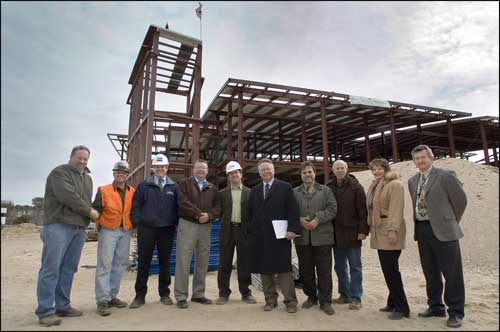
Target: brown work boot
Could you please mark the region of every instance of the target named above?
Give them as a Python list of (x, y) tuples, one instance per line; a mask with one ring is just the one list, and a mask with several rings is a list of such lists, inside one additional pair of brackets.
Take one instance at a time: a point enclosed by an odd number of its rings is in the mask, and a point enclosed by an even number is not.
[(67, 309), (63, 310), (56, 310), (55, 315), (59, 317), (75, 317), (80, 316), (83, 314), (82, 311), (80, 311), (72, 307), (68, 307)]
[(296, 313), (297, 311), (297, 306), (287, 306), (286, 309), (287, 312), (290, 313)]
[(53, 313), (52, 315), (49, 315), (39, 318), (39, 324), (45, 327), (60, 325), (62, 320), (61, 319), (56, 317)]
[(101, 316), (105, 317), (110, 315), (111, 313), (110, 309), (109, 311), (109, 307), (108, 303), (98, 303), (97, 306), (97, 313)]
[(277, 307), (277, 303), (273, 302), (266, 302), (266, 303), (264, 307), (264, 311), (271, 311), (275, 308)]
[(333, 299), (333, 303), (338, 304), (347, 304), (352, 302), (353, 301), (349, 298), (348, 298), (341, 294), (337, 299)]
[(124, 308), (128, 306), (128, 303), (117, 298), (114, 298), (108, 302), (108, 305), (109, 307)]

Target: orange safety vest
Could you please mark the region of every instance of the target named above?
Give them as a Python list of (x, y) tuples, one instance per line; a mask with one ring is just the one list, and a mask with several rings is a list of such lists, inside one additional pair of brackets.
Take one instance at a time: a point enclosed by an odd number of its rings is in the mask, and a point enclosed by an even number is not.
[(125, 191), (125, 202), (123, 205), (120, 195), (113, 185), (109, 183), (109, 185), (99, 187), (103, 206), (102, 211), (96, 223), (97, 228), (102, 227), (108, 229), (115, 230), (119, 228), (123, 221), (123, 227), (125, 231), (132, 229), (132, 224), (130, 218), (130, 214), (132, 203), (132, 198), (135, 190), (131, 185)]

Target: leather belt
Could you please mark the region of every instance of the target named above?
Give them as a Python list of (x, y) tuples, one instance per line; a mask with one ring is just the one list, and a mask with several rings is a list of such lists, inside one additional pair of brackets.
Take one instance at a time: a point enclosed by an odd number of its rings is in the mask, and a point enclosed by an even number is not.
[(241, 225), (241, 223), (239, 223), (231, 222), (232, 227), (233, 226), (240, 227)]
[(418, 223), (430, 223), (430, 221), (428, 220), (417, 220), (416, 218), (415, 222)]

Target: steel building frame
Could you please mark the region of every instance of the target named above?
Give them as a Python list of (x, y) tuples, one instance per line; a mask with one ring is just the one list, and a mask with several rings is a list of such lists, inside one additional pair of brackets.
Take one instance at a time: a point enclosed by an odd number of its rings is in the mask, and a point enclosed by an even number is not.
[[(294, 183), (300, 181), (299, 166), (302, 161), (310, 160), (316, 165), (318, 182), (327, 183), (330, 178), (330, 165), (335, 160), (341, 159), (347, 162), (351, 171), (364, 170), (371, 159), (380, 156), (394, 162), (411, 158), (410, 151), (415, 145), (422, 143), (430, 145), (438, 156), (468, 157), (470, 151), (484, 149), (486, 163), (491, 163), (487, 148), (492, 148), (494, 164), (498, 165), (499, 132), (498, 117), (471, 117), (470, 113), (393, 101), (371, 102), (369, 98), (362, 99), (342, 93), (230, 78), (225, 83), (209, 105), (204, 115), (200, 118), (200, 96), (204, 79), (201, 75), (202, 63), (202, 41), (166, 29), (150, 25), (134, 65), (129, 81), (132, 86), (126, 103), (130, 104), (129, 134), (107, 134), (119, 156), (129, 161), (131, 168), (130, 182), (135, 185), (150, 175), (152, 154), (163, 152), (168, 155), (170, 162), (169, 174), (176, 179), (190, 174), (192, 162), (201, 157), (209, 162), (209, 179), (224, 187), (226, 179), (223, 168), (229, 160), (237, 160), (244, 168), (246, 184), (251, 186), (259, 181), (256, 165), (258, 159), (266, 157), (272, 159), (278, 176)], [(186, 98), (185, 113), (157, 109), (156, 98), (160, 94), (182, 96)]]

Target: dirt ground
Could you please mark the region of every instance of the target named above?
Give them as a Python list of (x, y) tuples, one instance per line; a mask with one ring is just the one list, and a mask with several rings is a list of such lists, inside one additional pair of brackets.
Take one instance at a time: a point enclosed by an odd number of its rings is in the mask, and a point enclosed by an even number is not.
[[(94, 294), (95, 268), (85, 268), (81, 266), (96, 264), (97, 242), (87, 242), (84, 247), (79, 269), (75, 276), (72, 292), (72, 305), (84, 312), (83, 316), (75, 318), (65, 318), (60, 326), (46, 328), (39, 326), (35, 315), (37, 278), (41, 255), (42, 243), (36, 230), (10, 231), (2, 230), (1, 241), (1, 330), (245, 330), (451, 330), (446, 327), (446, 318), (419, 319), (416, 314), (426, 309), (425, 283), (413, 235), (408, 193), (405, 214), (408, 226), (407, 247), (400, 259), (400, 268), (411, 311), (411, 318), (398, 321), (390, 321), (377, 309), (384, 306), (388, 293), (379, 264), (376, 251), (369, 248), (369, 238), (363, 244), (363, 308), (359, 311), (351, 311), (344, 305), (335, 305), (336, 315), (328, 316), (321, 312), (317, 306), (310, 309), (301, 309), (295, 314), (286, 313), (280, 294), (280, 306), (272, 312), (263, 312), (264, 299), (262, 292), (254, 289), (253, 293), (259, 303), (251, 305), (241, 302), (237, 289), (237, 282), (234, 270), (231, 281), (233, 292), (228, 305), (203, 305), (190, 302), (189, 309), (182, 310), (161, 304), (157, 291), (157, 276), (151, 276), (145, 306), (135, 310), (113, 308), (110, 317), (97, 316)], [(463, 257), (466, 294), (465, 317), (461, 330), (499, 330), (499, 322), (498, 199), (498, 169), (477, 165), (460, 160), (443, 160), (435, 163), (439, 167), (456, 169), (470, 200), (462, 222), (465, 237), (460, 241)], [(119, 297), (129, 302), (134, 298), (135, 272), (125, 272)], [(207, 287), (206, 296), (215, 300), (218, 294), (216, 272), (210, 272), (207, 276)], [(409, 162), (397, 163), (393, 168), (401, 173), (404, 183), (415, 170)], [(371, 179), (369, 172), (354, 173), (366, 188)], [(300, 304), (306, 298), (301, 290), (296, 289)], [(334, 294), (336, 298), (337, 280), (333, 272)]]

